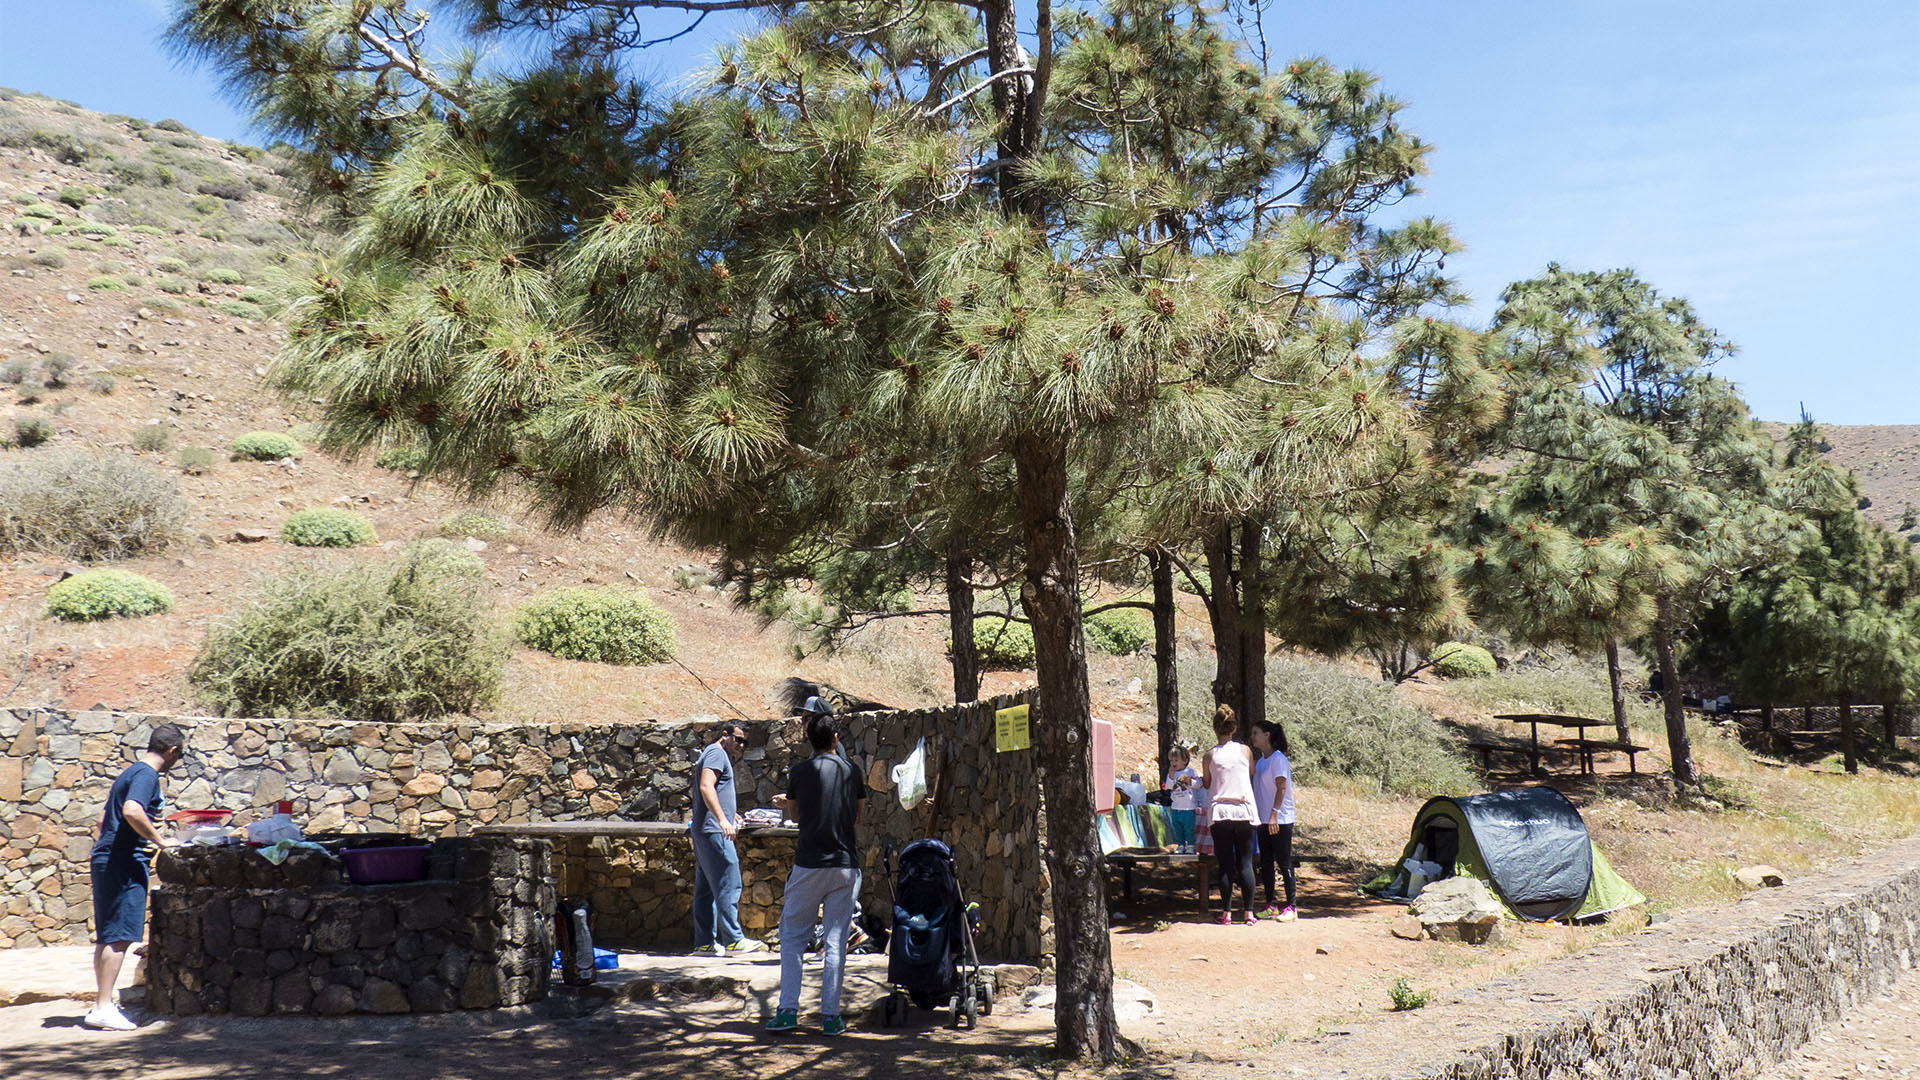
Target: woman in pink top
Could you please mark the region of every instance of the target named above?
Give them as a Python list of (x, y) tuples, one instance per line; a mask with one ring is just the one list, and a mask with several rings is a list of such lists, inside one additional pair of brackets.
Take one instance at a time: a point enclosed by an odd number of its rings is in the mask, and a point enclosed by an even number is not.
[(1244, 920), (1249, 926), (1257, 923), (1254, 909), (1254, 826), (1256, 810), (1251, 778), (1253, 755), (1248, 746), (1232, 739), (1237, 725), (1232, 708), (1224, 704), (1217, 707), (1213, 722), (1218, 743), (1206, 754), (1203, 763), (1203, 778), (1210, 795), (1210, 829), (1220, 881), (1222, 907), (1218, 920), (1222, 925), (1231, 923), (1233, 884), (1239, 883), (1244, 909)]

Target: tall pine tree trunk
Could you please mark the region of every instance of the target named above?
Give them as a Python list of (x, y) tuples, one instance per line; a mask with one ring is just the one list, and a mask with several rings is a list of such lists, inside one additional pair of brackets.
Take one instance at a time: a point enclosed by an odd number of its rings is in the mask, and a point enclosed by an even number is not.
[(1784, 758), (1790, 756), (1792, 751), (1790, 730), (1777, 730), (1775, 725), (1776, 717), (1776, 708), (1770, 701), (1761, 705), (1761, 728), (1769, 749)]
[(1841, 742), (1845, 771), (1850, 774), (1856, 774), (1858, 770), (1856, 754), (1856, 731), (1852, 705), (1852, 690), (1843, 688), (1838, 695)]
[(1162, 777), (1169, 774), (1171, 750), (1179, 735), (1179, 696), (1173, 562), (1171, 554), (1163, 549), (1149, 553), (1153, 595), (1153, 620), (1155, 636), (1156, 704), (1159, 766)]
[(1206, 546), (1210, 594), (1208, 608), (1216, 655), (1216, 669), (1212, 686), (1215, 703), (1227, 705), (1239, 713), (1243, 706), (1241, 689), (1242, 663), (1240, 654), (1243, 641), (1240, 624), (1238, 587), (1233, 562), (1235, 545), (1232, 524), (1223, 524), (1210, 536)]
[(1092, 727), (1078, 578), (1077, 544), (1068, 490), (1067, 448), (1063, 439), (1030, 436), (1016, 446), (1015, 456), (1026, 561), (1021, 601), (1032, 626), (1037, 662), (1039, 718), (1035, 727), (1047, 821), (1047, 855), (1055, 923), (1056, 997), (1056, 1046), (1061, 1055), (1111, 1061), (1117, 1052), (1103, 858), (1096, 834), (1090, 744)]
[(1606, 655), (1612, 708), (1618, 742), (1631, 743), (1627, 714), (1627, 705), (1623, 685), (1618, 640), (1610, 635), (1606, 642)]
[(1264, 620), (1264, 566), (1261, 543), (1264, 530), (1263, 524), (1251, 517), (1242, 521), (1239, 561), (1241, 643), (1240, 647), (1243, 730), (1250, 734), (1252, 725), (1266, 720), (1266, 638)]
[(956, 536), (949, 540), (946, 562), (946, 586), (952, 647), (952, 670), (955, 701), (962, 704), (976, 701), (979, 696), (981, 679), (979, 659), (974, 637), (974, 596), (971, 578), (973, 565), (971, 552), (964, 537)]
[(1890, 700), (1881, 706), (1881, 714), (1884, 740), (1887, 750), (1890, 752), (1896, 749), (1897, 728), (1895, 703)]
[(1675, 618), (1673, 601), (1669, 592), (1662, 590), (1657, 594), (1657, 616), (1654, 629), (1657, 661), (1662, 680), (1662, 694), (1666, 730), (1676, 787), (1698, 787), (1699, 781), (1692, 757), (1674, 649)]

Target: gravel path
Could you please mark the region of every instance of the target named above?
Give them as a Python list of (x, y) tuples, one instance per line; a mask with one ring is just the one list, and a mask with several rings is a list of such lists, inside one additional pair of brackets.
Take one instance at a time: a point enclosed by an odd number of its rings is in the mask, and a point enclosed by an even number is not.
[(1920, 1077), (1920, 969), (1907, 972), (1886, 995), (1861, 1004), (1852, 1013), (1817, 1036), (1799, 1052), (1758, 1080), (1832, 1080), (1843, 1077)]

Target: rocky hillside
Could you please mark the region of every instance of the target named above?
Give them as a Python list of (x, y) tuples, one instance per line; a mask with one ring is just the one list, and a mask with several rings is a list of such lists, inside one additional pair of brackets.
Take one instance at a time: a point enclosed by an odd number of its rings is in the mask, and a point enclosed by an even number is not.
[[(1822, 433), (1831, 447), (1825, 455), (1835, 466), (1856, 474), (1862, 495), (1870, 501), (1865, 513), (1890, 528), (1898, 529), (1914, 543), (1920, 543), (1920, 528), (1903, 527), (1907, 508), (1920, 512), (1920, 425), (1822, 426)], [(1790, 425), (1769, 423), (1768, 428), (1777, 440), (1784, 437)]]
[[(527, 649), (515, 652), (497, 717), (507, 719), (686, 717), (740, 711), (769, 716), (775, 683), (795, 673), (898, 705), (931, 704), (950, 694), (943, 619), (895, 620), (866, 629), (837, 657), (796, 660), (793, 636), (783, 624), (764, 629), (706, 584), (705, 556), (655, 541), (632, 523), (609, 513), (570, 537), (548, 532), (509, 501), (485, 508), (506, 530), (483, 540), (447, 518), (466, 506), (450, 492), (364, 460), (342, 462), (311, 451), (296, 462), (230, 461), (233, 439), (252, 430), (301, 434), (308, 416), (263, 385), (282, 338), (277, 285), (309, 264), (314, 223), (287, 195), (273, 154), (200, 136), (171, 122), (98, 115), (36, 95), (0, 90), (0, 440), (0, 463), (69, 448), (132, 457), (166, 470), (194, 504), (189, 541), (162, 555), (118, 564), (166, 583), (179, 600), (172, 613), (131, 621), (70, 625), (43, 616), (45, 594), (69, 563), (41, 554), (0, 560), (0, 701), (179, 712), (198, 709), (183, 674), (213, 622), (247, 601), (263, 579), (296, 564), (384, 558), (416, 536), (448, 534), (478, 551), (503, 612), (550, 587), (596, 583), (641, 587), (676, 618), (683, 662), (631, 667), (563, 661)], [(381, 543), (351, 553), (291, 547), (276, 539), (281, 523), (298, 508), (348, 506), (372, 520)], [(1098, 658), (1097, 700), (1104, 715), (1148, 721), (1152, 709), (1134, 680), (1151, 672), (1145, 660)], [(20, 421), (51, 424), (51, 440), (29, 449), (13, 445)], [(989, 693), (1027, 683), (1024, 672), (990, 674)]]

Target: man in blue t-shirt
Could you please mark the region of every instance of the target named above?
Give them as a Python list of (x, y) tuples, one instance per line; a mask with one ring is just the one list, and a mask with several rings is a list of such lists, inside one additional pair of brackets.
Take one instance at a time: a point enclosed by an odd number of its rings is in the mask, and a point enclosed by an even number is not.
[(695, 858), (693, 902), (694, 942), (695, 951), (719, 953), (755, 951), (766, 948), (763, 942), (745, 936), (738, 918), (738, 904), (743, 888), (735, 840), (738, 823), (734, 767), (746, 747), (747, 730), (738, 720), (721, 723), (715, 741), (704, 749), (696, 764), (692, 819), (690, 825)]
[(91, 852), (90, 866), (96, 946), (93, 958), (97, 989), (94, 1005), (82, 1021), (88, 1027), (112, 1030), (132, 1030), (137, 1026), (117, 1007), (112, 994), (129, 946), (144, 937), (148, 886), (149, 846), (170, 846), (156, 828), (165, 808), (159, 778), (182, 759), (185, 739), (177, 725), (164, 724), (152, 730), (144, 756), (122, 772), (111, 787), (99, 826), (99, 837)]
[(806, 729), (813, 756), (792, 766), (782, 806), (799, 825), (794, 867), (786, 882), (779, 934), (782, 976), (778, 1005), (768, 1031), (796, 1030), (803, 958), (816, 918), (821, 922), (824, 939), (821, 1008), (823, 1034), (838, 1035), (846, 1030), (840, 1003), (846, 948), (861, 881), (856, 829), (867, 793), (863, 777), (841, 752), (838, 720), (829, 709), (810, 713)]

